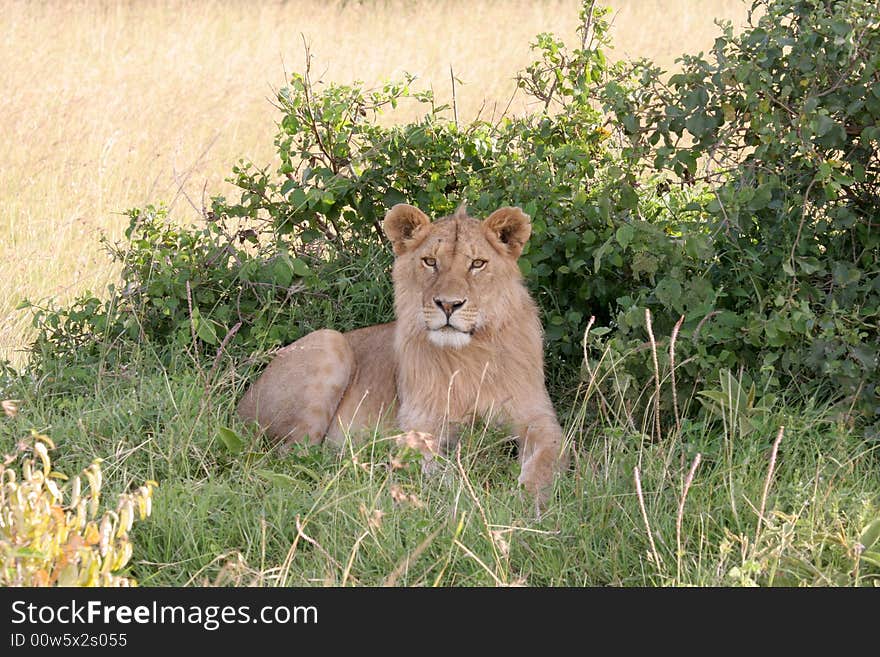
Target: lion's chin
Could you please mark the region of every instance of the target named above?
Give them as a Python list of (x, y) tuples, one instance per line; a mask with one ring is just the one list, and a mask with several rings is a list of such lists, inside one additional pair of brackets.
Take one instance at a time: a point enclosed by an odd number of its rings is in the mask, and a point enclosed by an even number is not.
[(448, 348), (459, 349), (469, 345), (472, 336), (468, 333), (460, 331), (450, 327), (444, 327), (442, 328), (428, 331), (428, 338), (430, 342), (436, 346), (443, 348)]

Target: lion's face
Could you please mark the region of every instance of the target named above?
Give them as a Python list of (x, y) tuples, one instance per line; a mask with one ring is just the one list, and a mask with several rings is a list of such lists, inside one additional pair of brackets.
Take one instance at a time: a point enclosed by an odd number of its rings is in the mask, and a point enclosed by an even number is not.
[(394, 247), (396, 258), (394, 268), (395, 302), (398, 322), (406, 322), (415, 331), (422, 330), (430, 342), (437, 347), (459, 349), (469, 345), (472, 339), (488, 328), (499, 327), (505, 323), (523, 292), (522, 280), (516, 261), (530, 233), (529, 218), (517, 208), (501, 208), (482, 221), (467, 216), (463, 210), (432, 223), (426, 215), (414, 207), (402, 204), (393, 207), (386, 217), (383, 226)]

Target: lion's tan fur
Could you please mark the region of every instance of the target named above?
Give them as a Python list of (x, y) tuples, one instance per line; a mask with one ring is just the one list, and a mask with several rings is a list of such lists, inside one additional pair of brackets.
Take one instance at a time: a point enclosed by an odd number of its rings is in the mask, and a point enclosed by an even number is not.
[(420, 210), (406, 205), (397, 205), (386, 216), (383, 227), (393, 245), (396, 256), (393, 273), (396, 321), (345, 333), (328, 330), (315, 331), (282, 350), (238, 404), (241, 417), (255, 421), (270, 434), (289, 443), (302, 440), (339, 442), (363, 429), (385, 425), (432, 433), (448, 447), (456, 440), (459, 427), (479, 417), (511, 427), (518, 438), (522, 466), (520, 482), (540, 498), (545, 496), (556, 472), (566, 463), (562, 433), (544, 383), (542, 333), (537, 309), (525, 287), (516, 261), (531, 231), (528, 217), (517, 208), (501, 208), (481, 222), (468, 216), (464, 209), (432, 223)]

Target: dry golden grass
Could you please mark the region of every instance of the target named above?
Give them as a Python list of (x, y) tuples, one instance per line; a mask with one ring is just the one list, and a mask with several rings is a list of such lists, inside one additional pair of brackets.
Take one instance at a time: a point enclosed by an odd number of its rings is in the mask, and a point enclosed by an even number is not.
[[(578, 0), (500, 0), (477, 2), (438, 0), (247, 2), (243, 0), (205, 1), (33, 2), (6, 0), (0, 25), (0, 58), (4, 93), (0, 97), (0, 296), (0, 357), (22, 362), (20, 350), (28, 339), (28, 316), (13, 310), (22, 298), (55, 297), (62, 301), (85, 289), (100, 290), (113, 272), (97, 241), (99, 230), (117, 238), (124, 223), (118, 212), (141, 203), (166, 201), (183, 219), (196, 217), (186, 197), (199, 206), (204, 188), (209, 196), (231, 191), (223, 180), (239, 157), (271, 163), (275, 113), (267, 99), (285, 82), (285, 71), (301, 70), (304, 58), (301, 34), (310, 42), (317, 72), (328, 80), (378, 83), (405, 70), (418, 74), (443, 102), (450, 98), (449, 66), (464, 83), (456, 89), (461, 117), (473, 117), (482, 104), (505, 106), (513, 90), (512, 76), (531, 60), (527, 45), (538, 32), (551, 31), (572, 42), (577, 20)], [(739, 0), (615, 0), (615, 56), (648, 55), (669, 67), (680, 52), (708, 48), (715, 33), (714, 16), (741, 22), (746, 10)]]

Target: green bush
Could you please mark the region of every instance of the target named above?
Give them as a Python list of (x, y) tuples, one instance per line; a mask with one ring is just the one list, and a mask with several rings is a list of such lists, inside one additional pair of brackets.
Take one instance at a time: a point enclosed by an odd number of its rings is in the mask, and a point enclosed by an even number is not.
[[(648, 61), (608, 63), (608, 12), (584, 3), (577, 47), (569, 48), (550, 34), (539, 35), (533, 45), (537, 60), (518, 76), (519, 87), (542, 107), (530, 115), (461, 125), (426, 92), (413, 92), (411, 76), (371, 92), (358, 85), (323, 85), (306, 70), (278, 93), (279, 129), (275, 139), (280, 165), (275, 172), (242, 161), (231, 177), (242, 193), (236, 201), (215, 197), (202, 227), (179, 227), (157, 209), (133, 210), (126, 242), (110, 249), (123, 266), (122, 283), (104, 302), (88, 295), (68, 308), (38, 311), (37, 368), (55, 358), (108, 358), (106, 347), (134, 340), (185, 349), (212, 358), (222, 349), (234, 355), (284, 344), (321, 325), (346, 329), (391, 318), (390, 254), (378, 224), (388, 206), (407, 200), (437, 217), (465, 202), (479, 216), (501, 205), (518, 204), (533, 218), (533, 233), (520, 264), (543, 311), (551, 382), (559, 395), (579, 369), (586, 350), (592, 380), (644, 400), (645, 385), (670, 371), (668, 342), (681, 315), (675, 380), (681, 391), (723, 392), (731, 371), (756, 409), (782, 388), (838, 399), (847, 416), (880, 427), (878, 384), (880, 265), (878, 253), (880, 46), (875, 9), (869, 1), (758, 0), (742, 33), (725, 24), (710, 53), (682, 57), (683, 71), (668, 78)], [(426, 110), (418, 121), (390, 126), (378, 116), (402, 102), (419, 102)], [(652, 312), (657, 349), (647, 349), (646, 309)], [(585, 347), (581, 342), (590, 317), (595, 318)]]
[[(692, 196), (689, 206), (701, 216), (699, 275), (704, 282), (696, 296), (706, 299), (711, 318), (702, 329), (693, 369), (717, 362), (718, 367), (743, 368), (761, 377), (765, 384), (817, 388), (842, 400), (841, 408), (870, 422), (875, 437), (880, 426), (880, 378), (878, 372), (880, 301), (880, 159), (880, 33), (876, 28), (876, 3), (864, 0), (827, 3), (816, 0), (760, 0), (753, 3), (748, 27), (739, 35), (726, 23), (709, 54), (682, 57), (683, 71), (662, 84), (658, 70), (643, 62), (630, 67), (629, 78), (642, 80), (641, 86), (606, 85), (600, 93), (625, 141), (624, 156), (638, 171), (666, 177), (668, 183), (706, 189), (712, 193)], [(688, 314), (682, 335), (706, 318), (704, 313), (687, 312), (694, 279), (678, 268), (658, 272), (655, 291), (640, 301), (668, 312)]]
[(132, 344), (143, 343), (153, 346), (166, 366), (177, 349), (187, 349), (196, 357), (213, 358), (221, 348), (236, 356), (284, 344), (331, 322), (346, 330), (372, 321), (377, 312), (392, 313), (386, 285), (368, 277), (374, 262), (387, 263), (388, 257), (377, 247), (346, 258), (341, 255), (330, 262), (303, 251), (297, 251), (282, 242), (260, 244), (252, 227), (228, 227), (225, 219), (209, 215), (204, 226), (182, 226), (169, 219), (165, 208), (148, 207), (128, 211), (129, 223), (124, 244), (105, 244), (112, 258), (122, 265), (120, 286), (110, 285), (105, 300), (87, 293), (65, 308), (26, 303), (32, 310), (38, 334), (30, 367), (43, 374), (57, 366), (64, 372), (62, 386), (92, 381), (95, 375), (94, 361), (100, 361), (111, 367), (128, 361)]

